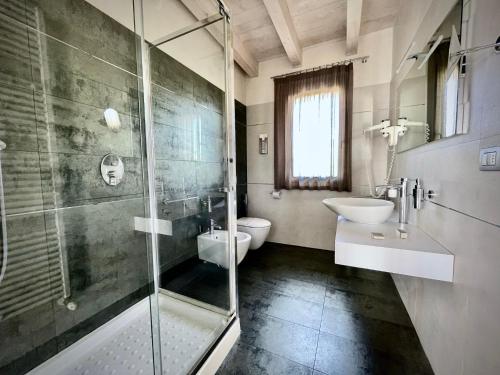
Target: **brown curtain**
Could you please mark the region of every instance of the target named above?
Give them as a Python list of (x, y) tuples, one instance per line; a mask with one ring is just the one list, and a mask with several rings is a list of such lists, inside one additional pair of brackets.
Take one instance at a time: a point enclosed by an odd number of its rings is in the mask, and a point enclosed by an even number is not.
[[(274, 108), (274, 181), (275, 189), (299, 189), (351, 191), (351, 151), (352, 117), (353, 71), (352, 63), (345, 65), (339, 65), (331, 67), (275, 79), (274, 84), (275, 95)], [(310, 93), (327, 92), (335, 91), (339, 92), (340, 110), (339, 125), (340, 129), (339, 150), (334, 150), (339, 156), (338, 176), (327, 178), (294, 178), (292, 172), (292, 140), (293, 104), (296, 98)]]

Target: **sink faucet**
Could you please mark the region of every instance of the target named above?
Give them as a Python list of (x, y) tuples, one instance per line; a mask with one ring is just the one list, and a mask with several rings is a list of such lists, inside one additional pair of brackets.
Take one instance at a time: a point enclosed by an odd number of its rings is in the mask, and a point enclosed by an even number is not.
[(400, 179), (399, 198), (399, 223), (403, 224), (407, 224), (408, 222), (408, 201), (409, 197), (408, 192), (408, 185), (409, 181), (408, 178), (402, 178)]
[(388, 189), (388, 190), (392, 190), (396, 189), (398, 193), (397, 194), (398, 199), (399, 203), (398, 211), (399, 215), (399, 224), (408, 224), (408, 209), (409, 201), (408, 186), (410, 179), (405, 177), (401, 177), (399, 183), (400, 184), (394, 184), (380, 185), (376, 188), (384, 187)]

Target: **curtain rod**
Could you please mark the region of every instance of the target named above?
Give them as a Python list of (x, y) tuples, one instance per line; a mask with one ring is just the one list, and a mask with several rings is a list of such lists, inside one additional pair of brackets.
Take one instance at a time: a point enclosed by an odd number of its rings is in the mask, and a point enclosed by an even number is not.
[(343, 60), (328, 64), (302, 70), (288, 73), (275, 76), (272, 76), (271, 79), (283, 78), (284, 77), (291, 76), (314, 71), (329, 68), (338, 65), (346, 65), (353, 62), (360, 61), (363, 63), (367, 62), (367, 61), (370, 56), (366, 55), (368, 56), (363, 56), (351, 59)]

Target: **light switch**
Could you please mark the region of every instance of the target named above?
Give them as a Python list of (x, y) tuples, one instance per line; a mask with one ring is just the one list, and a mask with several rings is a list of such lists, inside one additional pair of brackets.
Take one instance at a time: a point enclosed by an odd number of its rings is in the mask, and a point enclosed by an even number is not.
[(481, 155), (481, 166), (487, 166), (488, 164), (488, 154), (486, 153), (482, 154)]
[(491, 147), (485, 148), (480, 150), (480, 170), (487, 171), (500, 171), (500, 158), (497, 157), (497, 155), (500, 151), (500, 147)]
[(486, 154), (487, 156), (487, 164), (488, 166), (492, 166), (496, 165), (496, 152), (490, 152)]

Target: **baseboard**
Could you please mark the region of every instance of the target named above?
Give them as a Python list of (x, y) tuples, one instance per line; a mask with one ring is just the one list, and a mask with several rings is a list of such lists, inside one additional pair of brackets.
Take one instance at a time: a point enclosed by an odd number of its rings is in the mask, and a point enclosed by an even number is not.
[(272, 241), (266, 241), (265, 244), (276, 245), (286, 246), (294, 248), (301, 248), (305, 249), (323, 251), (333, 252), (336, 250), (332, 249), (318, 248), (307, 246), (292, 244), (282, 242)]

